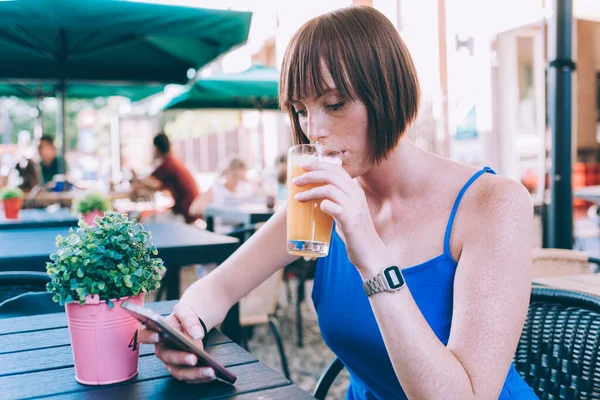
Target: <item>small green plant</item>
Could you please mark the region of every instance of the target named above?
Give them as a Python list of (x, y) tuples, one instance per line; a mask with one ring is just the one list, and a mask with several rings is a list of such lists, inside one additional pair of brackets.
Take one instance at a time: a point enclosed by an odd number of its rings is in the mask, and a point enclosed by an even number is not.
[(106, 300), (110, 308), (115, 307), (111, 300), (134, 296), (156, 290), (160, 286), (161, 274), (165, 270), (162, 259), (154, 258), (158, 253), (151, 241), (151, 235), (138, 223), (117, 212), (107, 212), (102, 218), (98, 218), (96, 226), (91, 227), (81, 221), (77, 230), (71, 229), (69, 235), (65, 237), (59, 235), (56, 241), (57, 251), (50, 256), (51, 262), (47, 263), (47, 271), (52, 280), (47, 285), (47, 291), (54, 294), (53, 300), (61, 305), (72, 302), (85, 303), (87, 295), (98, 295), (101, 300)]
[(72, 208), (79, 214), (84, 215), (96, 211), (103, 213), (112, 209), (111, 201), (109, 197), (101, 193), (92, 192), (83, 195), (75, 200)]
[(11, 188), (5, 187), (7, 188), (0, 189), (0, 199), (5, 200), (7, 200), (17, 198), (23, 198), (24, 194), (21, 189), (17, 188)]

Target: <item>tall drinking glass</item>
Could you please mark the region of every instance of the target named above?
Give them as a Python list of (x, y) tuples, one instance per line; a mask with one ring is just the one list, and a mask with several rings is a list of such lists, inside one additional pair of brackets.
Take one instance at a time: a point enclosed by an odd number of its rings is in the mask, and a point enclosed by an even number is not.
[(328, 256), (333, 223), (333, 218), (320, 209), (321, 201), (298, 202), (295, 198), (296, 194), (313, 188), (320, 185), (313, 184), (300, 187), (293, 184), (292, 180), (306, 172), (301, 166), (316, 160), (320, 160), (342, 165), (341, 151), (335, 148), (316, 144), (304, 144), (291, 147), (288, 153), (288, 172), (287, 233), (287, 249), (290, 254), (301, 256), (316, 257)]

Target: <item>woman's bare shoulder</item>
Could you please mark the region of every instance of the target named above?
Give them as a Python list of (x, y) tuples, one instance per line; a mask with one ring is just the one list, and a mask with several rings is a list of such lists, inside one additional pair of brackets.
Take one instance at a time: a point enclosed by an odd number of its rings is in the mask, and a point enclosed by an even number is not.
[(499, 217), (518, 216), (522, 217), (533, 216), (533, 201), (531, 195), (522, 184), (513, 179), (489, 173), (485, 173), (478, 178), (464, 197), (465, 208), (470, 217), (476, 218), (485, 217)]

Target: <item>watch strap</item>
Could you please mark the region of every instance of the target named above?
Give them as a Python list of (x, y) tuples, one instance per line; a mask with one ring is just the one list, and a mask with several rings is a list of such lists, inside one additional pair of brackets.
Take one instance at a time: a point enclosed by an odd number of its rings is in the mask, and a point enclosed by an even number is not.
[(379, 274), (372, 278), (368, 279), (363, 282), (363, 289), (366, 295), (369, 296), (386, 290), (384, 284), (383, 277)]
[(396, 292), (405, 286), (405, 281), (402, 273), (400, 267), (392, 265), (382, 269), (378, 274), (371, 278), (363, 281), (363, 290), (367, 296), (386, 291), (387, 292)]

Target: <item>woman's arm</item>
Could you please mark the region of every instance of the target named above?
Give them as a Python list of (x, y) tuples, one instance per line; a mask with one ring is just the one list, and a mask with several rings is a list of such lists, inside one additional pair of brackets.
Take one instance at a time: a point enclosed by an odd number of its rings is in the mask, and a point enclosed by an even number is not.
[(294, 261), (297, 257), (287, 253), (286, 228), (286, 207), (277, 212), (243, 245), (221, 265), (204, 278), (199, 280), (187, 289), (181, 299), (182, 303), (188, 304), (205, 323), (208, 330), (222, 322), (229, 309), (238, 301), (279, 269)]
[[(239, 249), (214, 271), (204, 278), (199, 280), (187, 289), (171, 315), (167, 317), (167, 321), (178, 329), (190, 335), (195, 341), (197, 346), (202, 347), (203, 330), (197, 317), (202, 318), (208, 331), (221, 322), (229, 309), (244, 296), (278, 270), (298, 258), (288, 254), (286, 250), (286, 210), (282, 209), (278, 212)], [(139, 338), (142, 343), (155, 344), (155, 354), (164, 363), (165, 367), (176, 379), (190, 383), (201, 383), (215, 380), (215, 374), (212, 368), (195, 365), (198, 361), (195, 355), (166, 347), (161, 342), (157, 333), (145, 329), (140, 332)]]
[(189, 214), (195, 216), (200, 217), (204, 217), (204, 210), (206, 206), (212, 202), (214, 197), (212, 187), (207, 192), (196, 197), (190, 206), (189, 211), (188, 209)]
[[(523, 187), (515, 182), (494, 178), (475, 194), (476, 201), (461, 205), (469, 207), (462, 222), (461, 240), (463, 244), (455, 278), (452, 327), (447, 348), (438, 340), (419, 310), (408, 288), (394, 293), (381, 293), (373, 295), (369, 299), (397, 376), (407, 396), (412, 399), (489, 399), (498, 398), (503, 385), (519, 339), (526, 315), (531, 285), (532, 215), (531, 197)], [(374, 265), (360, 271), (364, 279), (372, 277), (384, 266)]]

